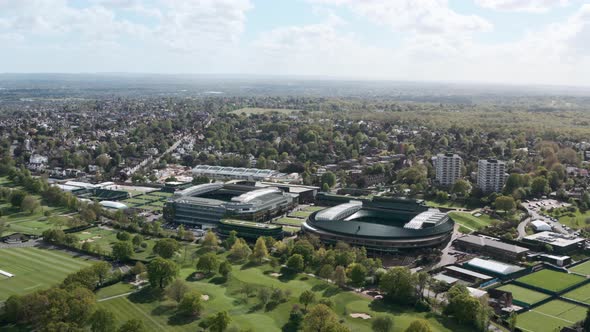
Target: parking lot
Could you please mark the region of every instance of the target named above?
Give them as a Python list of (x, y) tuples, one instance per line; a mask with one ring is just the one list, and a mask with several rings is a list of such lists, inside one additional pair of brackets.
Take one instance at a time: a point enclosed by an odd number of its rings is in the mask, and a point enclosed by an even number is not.
[(570, 228), (559, 223), (558, 220), (546, 214), (547, 213), (543, 212), (553, 208), (568, 207), (572, 204), (558, 201), (554, 199), (534, 199), (529, 201), (524, 201), (522, 204), (528, 211), (531, 217), (531, 220), (539, 220), (543, 221), (547, 223), (557, 232), (567, 234), (574, 234), (577, 232)]

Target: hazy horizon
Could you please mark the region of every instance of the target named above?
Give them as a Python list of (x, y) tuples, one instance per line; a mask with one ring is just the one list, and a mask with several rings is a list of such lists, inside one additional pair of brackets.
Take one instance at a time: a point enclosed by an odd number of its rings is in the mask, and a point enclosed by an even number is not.
[(365, 0), (295, 0), (278, 2), (265, 0), (202, 0), (192, 1), (86, 0), (82, 1), (58, 0), (49, 2), (40, 0), (6, 1), (0, 1), (0, 37), (4, 50), (0, 58), (0, 73), (109, 73), (189, 75), (243, 75), (315, 77), (333, 79), (426, 82), (439, 82), (590, 87), (590, 3), (585, 0)]

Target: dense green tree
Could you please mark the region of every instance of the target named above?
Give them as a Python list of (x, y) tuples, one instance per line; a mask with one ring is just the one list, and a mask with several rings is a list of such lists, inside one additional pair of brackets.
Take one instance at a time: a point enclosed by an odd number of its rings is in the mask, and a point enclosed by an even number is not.
[(169, 285), (166, 289), (166, 295), (173, 300), (178, 303), (182, 300), (184, 296), (190, 289), (190, 288), (186, 282), (180, 279), (177, 279)]
[(162, 289), (172, 282), (178, 274), (178, 267), (173, 261), (165, 259), (160, 257), (156, 257), (147, 265), (148, 278), (151, 286), (155, 288), (158, 287)]
[(353, 263), (348, 267), (349, 272), (348, 274), (350, 278), (351, 282), (351, 284), (357, 287), (359, 287), (363, 285), (367, 276), (368, 271), (367, 270), (363, 265), (357, 263)]
[(494, 204), (496, 209), (510, 213), (511, 212), (516, 208), (516, 205), (514, 200), (515, 199), (510, 196), (498, 196), (495, 200)]
[(226, 260), (224, 260), (219, 266), (219, 274), (220, 274), (225, 278), (227, 278), (231, 272), (232, 270), (232, 265)]
[(207, 323), (207, 325), (209, 329), (209, 331), (214, 332), (223, 332), (228, 327), (230, 322), (231, 322), (231, 319), (226, 311), (221, 311), (223, 312), (219, 312), (212, 316), (208, 318)]
[(183, 296), (179, 303), (178, 308), (178, 312), (184, 315), (194, 317), (198, 317), (202, 312), (204, 308), (202, 301), (201, 294), (197, 292), (193, 291), (185, 294)]
[(268, 258), (268, 252), (264, 238), (260, 237), (259, 237), (256, 242), (253, 250), (251, 255), (250, 256), (250, 261), (254, 262), (259, 264), (263, 262), (264, 259)]
[(390, 269), (382, 276), (378, 287), (385, 293), (385, 299), (386, 299), (395, 303), (404, 304), (414, 303), (415, 298), (415, 294), (414, 290), (416, 285), (416, 282), (414, 277), (409, 269), (404, 267), (395, 267)]
[(138, 319), (131, 319), (129, 320), (128, 320), (119, 327), (118, 332), (143, 332), (145, 331), (145, 327), (142, 321)]
[(207, 249), (208, 250), (217, 250), (219, 243), (219, 241), (217, 237), (213, 231), (209, 230), (208, 230), (203, 239), (202, 242), (203, 247)]
[(393, 331), (394, 322), (392, 318), (388, 315), (382, 315), (374, 318), (371, 325), (373, 331), (376, 332), (389, 332)]
[(132, 244), (128, 241), (118, 241), (113, 245), (112, 250), (112, 257), (119, 261), (126, 261), (132, 256), (134, 252)]
[(90, 328), (92, 332), (111, 332), (116, 330), (116, 322), (115, 315), (110, 311), (106, 309), (102, 308), (98, 308), (93, 314), (90, 319)]
[(413, 321), (405, 331), (406, 332), (432, 332), (432, 330), (429, 325), (427, 321), (422, 319), (418, 319), (418, 320)]
[(169, 238), (164, 238), (166, 239), (161, 239), (156, 242), (153, 248), (153, 252), (158, 255), (166, 259), (172, 258), (176, 252), (181, 248), (178, 243), (175, 239)]
[(203, 271), (209, 274), (217, 270), (219, 266), (219, 262), (216, 255), (213, 253), (209, 253), (202, 255), (199, 259), (197, 265), (197, 270)]
[(293, 254), (295, 255), (290, 256), (286, 263), (287, 267), (288, 267), (298, 272), (302, 272), (304, 268), (304, 260), (302, 255), (298, 254)]
[(315, 294), (313, 291), (309, 290), (306, 290), (302, 292), (299, 298), (299, 302), (304, 305), (304, 310), (307, 311), (307, 307), (314, 302), (315, 302)]

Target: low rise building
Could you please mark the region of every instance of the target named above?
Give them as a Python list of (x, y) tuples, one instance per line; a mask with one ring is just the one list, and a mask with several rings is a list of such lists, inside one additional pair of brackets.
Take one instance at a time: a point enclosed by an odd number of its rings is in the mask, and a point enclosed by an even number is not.
[(531, 251), (527, 248), (503, 242), (499, 239), (482, 235), (465, 235), (455, 240), (453, 244), (458, 249), (469, 252), (475, 252), (491, 256), (498, 259), (512, 261), (520, 261)]
[(553, 252), (562, 254), (574, 251), (583, 248), (586, 239), (580, 237), (553, 232), (547, 231), (542, 232), (527, 236), (523, 238), (523, 241), (541, 246), (544, 245), (550, 245)]

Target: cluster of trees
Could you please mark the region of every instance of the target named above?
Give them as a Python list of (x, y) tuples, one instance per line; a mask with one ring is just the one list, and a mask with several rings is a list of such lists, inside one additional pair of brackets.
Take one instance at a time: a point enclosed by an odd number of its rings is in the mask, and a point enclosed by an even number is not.
[(458, 323), (471, 326), (478, 331), (487, 331), (491, 313), (491, 308), (487, 305), (487, 301), (481, 301), (471, 295), (465, 286), (461, 285), (455, 285), (446, 293), (448, 303), (443, 312), (445, 315), (452, 316)]
[(5, 323), (21, 324), (37, 330), (49, 332), (58, 331), (70, 331), (74, 332), (90, 330), (94, 332), (141, 332), (145, 330), (142, 321), (131, 319), (118, 327), (113, 313), (109, 311), (96, 306), (96, 299), (93, 291), (115, 276), (111, 272), (111, 266), (105, 262), (99, 262), (66, 277), (61, 285), (22, 296), (12, 295), (5, 303), (2, 319)]

